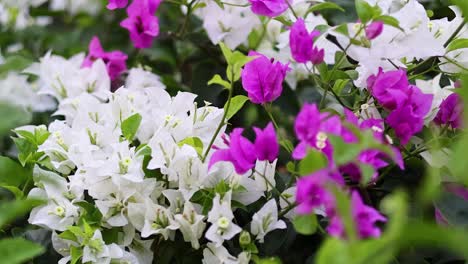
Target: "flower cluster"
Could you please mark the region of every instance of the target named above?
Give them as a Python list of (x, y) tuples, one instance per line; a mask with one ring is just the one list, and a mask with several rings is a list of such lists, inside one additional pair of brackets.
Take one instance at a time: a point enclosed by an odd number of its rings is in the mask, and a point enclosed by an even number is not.
[[(340, 245), (339, 249), (359, 248), (371, 239), (389, 244), (399, 239), (379, 240), (392, 220), (391, 209), (380, 212), (379, 206), (387, 192), (386, 179), (411, 167), (412, 163), (427, 164), (456, 180), (459, 169), (450, 169), (451, 139), (464, 136), (463, 91), (460, 87), (461, 71), (468, 71), (468, 28), (457, 8), (453, 6), (454, 19), (431, 19), (422, 4), (415, 0), (356, 0), (358, 21), (336, 25), (318, 13), (324, 9), (343, 9), (332, 2), (299, 0), (235, 0), (225, 1), (201, 0), (169, 1), (184, 18), (176, 32), (167, 32), (161, 40), (155, 40), (167, 26), (159, 24), (172, 19), (170, 15), (155, 16), (163, 0), (109, 0), (106, 7), (109, 21), (125, 12), (125, 18), (114, 22), (129, 32), (129, 45), (102, 45), (98, 35), (91, 39), (87, 52), (67, 58), (48, 52), (37, 62), (21, 70), (0, 74), (0, 102), (13, 103), (32, 112), (56, 110), (47, 124), (22, 126), (14, 130), (19, 163), (33, 170), (33, 184), (11, 190), (45, 202), (34, 207), (29, 216), (29, 223), (50, 231), (53, 247), (62, 257), (59, 263), (154, 263), (160, 248), (177, 243), (199, 255), (203, 263), (260, 263), (268, 248), (269, 237), (276, 234), (294, 239), (298, 233), (309, 235), (317, 229)], [(228, 93), (223, 108), (202, 100), (188, 87), (199, 74), (190, 63), (213, 53), (209, 41), (220, 46), (222, 56), (214, 65), (227, 64), (225, 77), (216, 69), (210, 69), (208, 85), (215, 85)], [(19, 8), (14, 27), (20, 28), (30, 23), (28, 9), (48, 2), (40, 0), (19, 6), (23, 1), (0, 3), (0, 24), (13, 23), (11, 10)], [(51, 9), (93, 13), (96, 2), (50, 0)], [(466, 190), (456, 184), (441, 183), (442, 188), (465, 199)], [(172, 52), (182, 57), (160, 65), (158, 58)], [(448, 223), (443, 211), (436, 207), (436, 219)], [(432, 189), (442, 177), (431, 179)], [(206, 42), (198, 39), (206, 33)]]
[[(29, 197), (43, 199), (49, 202), (33, 209), (29, 222), (53, 231), (54, 248), (64, 257), (63, 262), (69, 261), (76, 247), (83, 255), (83, 262), (89, 261), (99, 263), (113, 260), (130, 261), (139, 260), (134, 263), (151, 263), (152, 256), (149, 248), (156, 234), (172, 240), (178, 231), (195, 250), (199, 248), (203, 237), (209, 240), (208, 248), (215, 247), (214, 253), (208, 249), (206, 258), (221, 258), (223, 241), (231, 239), (243, 229), (233, 222), (233, 202), (248, 205), (260, 199), (266, 191), (274, 187), (274, 171), (279, 148), (272, 123), (263, 130), (255, 127), (257, 138), (253, 144), (241, 136), (242, 130), (234, 130), (229, 139), (222, 133), (214, 141), (216, 146), (228, 145), (229, 149), (207, 151), (216, 127), (223, 115), (223, 110), (209, 105), (198, 107), (193, 93), (180, 92), (173, 98), (165, 90), (157, 76), (138, 68), (131, 69), (124, 86), (111, 94), (109, 78), (102, 57), (94, 54), (94, 61), (81, 55), (68, 59), (48, 54), (37, 64), (33, 66), (41, 84), (40, 92), (54, 96), (60, 102), (55, 115), (65, 118), (53, 122), (48, 126), (25, 126), (14, 130), (21, 139), (42, 135), (46, 136), (37, 144), (37, 152), (41, 154), (34, 171), (34, 181), (37, 187), (29, 192)], [(286, 227), (284, 222), (278, 219), (278, 206), (273, 198), (253, 216), (250, 226), (251, 232), (260, 242), (269, 231)], [(202, 193), (210, 192), (222, 187), (224, 191), (216, 194), (209, 207), (197, 200)], [(110, 242), (103, 238), (110, 232), (120, 232), (119, 239)], [(246, 251), (238, 257), (248, 263), (249, 255)], [(61, 76), (50, 70), (61, 69)], [(79, 67), (89, 62), (90, 68)]]

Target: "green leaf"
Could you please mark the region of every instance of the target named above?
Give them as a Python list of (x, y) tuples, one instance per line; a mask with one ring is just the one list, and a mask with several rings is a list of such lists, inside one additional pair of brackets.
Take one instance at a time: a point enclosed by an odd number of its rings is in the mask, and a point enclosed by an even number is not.
[[(242, 95), (238, 95), (232, 98), (231, 99), (230, 106), (228, 112), (226, 116), (226, 120), (230, 120), (235, 114), (241, 110), (244, 105), (249, 99), (247, 96)], [(225, 109), (227, 104), (226, 102)]]
[(334, 92), (339, 95), (349, 82), (349, 80), (347, 79), (338, 79), (340, 80), (336, 80), (332, 89), (333, 89)]
[(297, 232), (297, 233), (305, 235), (311, 235), (315, 233), (317, 229), (318, 221), (317, 223), (317, 218), (315, 214), (310, 214), (308, 215), (299, 215), (295, 217), (293, 223), (294, 227)]
[(230, 59), (231, 61), (232, 51), (222, 42), (220, 42), (219, 45), (223, 54), (225, 58), (229, 65)]
[(451, 42), (448, 46), (447, 48), (447, 52), (448, 52), (460, 49), (468, 48), (468, 39), (464, 38), (465, 39), (456, 39)]
[(288, 27), (292, 26), (293, 22), (289, 19), (284, 16), (277, 16), (279, 17), (275, 17), (274, 20), (276, 20), (280, 22), (285, 26)]
[(44, 253), (45, 249), (41, 246), (25, 239), (21, 238), (8, 238), (6, 239), (0, 240), (0, 250), (1, 262), (7, 264), (19, 264), (24, 263), (33, 258)]
[(290, 161), (286, 164), (287, 171), (294, 174), (297, 173), (296, 170), (296, 166), (294, 162)]
[(299, 162), (298, 167), (298, 171), (300, 176), (305, 176), (313, 173), (321, 169), (326, 167), (328, 163), (326, 158), (323, 153), (316, 150), (310, 148), (306, 157)]
[(10, 186), (19, 187), (26, 183), (30, 179), (32, 178), (32, 169), (23, 167), (17, 162), (7, 157), (0, 156), (0, 183), (6, 186)]
[(24, 138), (13, 138), (13, 140), (19, 152), (18, 154), (18, 158), (22, 166), (24, 166), (29, 162), (34, 162), (35, 155), (38, 148), (36, 144), (32, 143), (28, 140)]
[(253, 258), (254, 263), (257, 264), (281, 264), (282, 262), (278, 257), (274, 257), (262, 258), (261, 259), (257, 257), (258, 258)]
[(380, 21), (387, 25), (397, 28), (402, 30), (399, 24), (399, 21), (395, 18), (391, 16), (385, 15), (381, 15), (383, 16), (379, 16), (374, 19), (376, 21)]
[(130, 142), (132, 142), (137, 132), (141, 122), (142, 118), (140, 114), (137, 113), (129, 117), (122, 122), (121, 128), (123, 136)]
[(102, 218), (102, 214), (95, 205), (92, 204), (85, 201), (82, 201), (74, 203), (84, 209), (84, 211), (82, 214), (80, 219), (85, 222), (89, 224), (98, 224), (101, 222)]
[(371, 20), (375, 15), (375, 8), (373, 7), (368, 3), (364, 0), (355, 0), (355, 6), (358, 16), (363, 24), (364, 24)]
[(231, 56), (228, 62), (228, 66), (226, 70), (226, 74), (230, 82), (233, 83), (240, 79), (242, 68), (245, 64), (256, 58), (256, 56), (247, 56), (242, 53), (238, 51), (235, 51)]
[(365, 184), (370, 183), (375, 172), (375, 170), (372, 166), (365, 164), (360, 163), (359, 166), (362, 175), (361, 182)]
[(59, 237), (65, 240), (69, 240), (71, 241), (78, 242), (78, 239), (75, 234), (74, 234), (69, 230), (67, 230), (63, 232), (58, 235), (58, 237)]
[(468, 1), (464, 0), (452, 0), (452, 3), (458, 6), (461, 10), (464, 18), (467, 23), (468, 21)]
[(5, 189), (9, 191), (14, 194), (16, 199), (23, 199), (24, 195), (23, 191), (21, 190), (17, 187), (13, 186), (5, 185), (1, 183), (0, 182), (0, 187)]
[(70, 250), (71, 260), (71, 264), (77, 264), (79, 260), (83, 255), (83, 249), (73, 246), (72, 245)]
[(280, 143), (280, 144), (284, 149), (288, 151), (292, 151), (294, 149), (294, 145), (293, 144), (290, 140), (286, 139), (281, 139), (279, 143)]
[(342, 7), (335, 3), (329, 2), (322, 2), (324, 3), (319, 3), (314, 5), (307, 10), (307, 13), (324, 10), (327, 9), (334, 9), (343, 12), (345, 11)]
[(227, 81), (223, 80), (221, 76), (217, 74), (213, 76), (213, 77), (209, 82), (208, 80), (208, 85), (217, 84), (222, 86), (227, 89), (229, 89), (231, 88), (231, 84)]
[(352, 264), (351, 259), (348, 248), (343, 240), (340, 240), (336, 238), (329, 238), (322, 244), (320, 249), (317, 254), (316, 261), (317, 264)]
[(0, 205), (0, 228), (20, 217), (26, 214), (33, 208), (41, 204), (43, 201), (35, 200), (17, 200), (9, 202), (2, 202)]
[(335, 29), (335, 31), (343, 35), (348, 36), (349, 36), (348, 24), (344, 24), (337, 26)]
[(178, 146), (181, 147), (184, 145), (188, 145), (193, 147), (196, 151), (199, 156), (202, 156), (203, 154), (203, 147), (204, 149), (203, 143), (200, 138), (196, 137), (189, 137), (184, 139), (178, 143)]

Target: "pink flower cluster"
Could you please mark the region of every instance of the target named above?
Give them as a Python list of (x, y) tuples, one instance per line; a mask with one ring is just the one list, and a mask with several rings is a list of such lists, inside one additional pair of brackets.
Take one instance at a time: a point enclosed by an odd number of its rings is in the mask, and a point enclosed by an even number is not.
[[(159, 36), (159, 23), (158, 18), (154, 15), (162, 0), (133, 0), (133, 2), (128, 6), (126, 11), (128, 15), (126, 19), (122, 21), (120, 25), (128, 30), (130, 34), (130, 38), (136, 48), (142, 49), (151, 47), (152, 44), (155, 37)], [(119, 8), (124, 8), (128, 5), (128, 0), (110, 0), (107, 6), (108, 9), (113, 10)]]
[(279, 146), (275, 130), (271, 122), (263, 130), (255, 127), (253, 128), (255, 132), (256, 136), (255, 142), (253, 143), (242, 135), (244, 129), (240, 128), (235, 128), (230, 135), (229, 141), (225, 136), (223, 139), (228, 148), (221, 149), (217, 147), (213, 147), (216, 149), (211, 158), (209, 164), (209, 168), (216, 163), (222, 161), (227, 161), (232, 163), (235, 169), (238, 174), (243, 174), (245, 173), (254, 167), (257, 160), (273, 162), (277, 157), (279, 153)]
[[(321, 113), (315, 104), (305, 104), (295, 120), (295, 130), (299, 143), (293, 151), (293, 158), (298, 159), (303, 159), (311, 148), (323, 152), (328, 160), (327, 168), (323, 169), (308, 176), (300, 178), (297, 183), (296, 201), (298, 205), (298, 212), (304, 214), (311, 213), (313, 209), (317, 209), (323, 206), (327, 215), (331, 222), (328, 227), (328, 232), (332, 235), (341, 237), (345, 236), (342, 222), (335, 210), (336, 206), (333, 194), (327, 189), (327, 185), (333, 184), (341, 188), (345, 186), (344, 174), (354, 181), (361, 180), (363, 173), (360, 168), (364, 165), (372, 167), (375, 171), (372, 180), (376, 180), (378, 176), (378, 169), (388, 166), (388, 155), (379, 150), (373, 149), (366, 149), (359, 153), (354, 161), (338, 166), (333, 160), (333, 146), (328, 137), (333, 136), (340, 137), (347, 143), (357, 143), (357, 138), (347, 125), (353, 125), (362, 131), (372, 131), (373, 137), (382, 144), (388, 144), (384, 133), (383, 120), (375, 119), (360, 120), (350, 111), (345, 111), (345, 119), (341, 120), (339, 116), (328, 113)], [(379, 221), (385, 221), (384, 217), (371, 207), (364, 205), (357, 191), (352, 193), (352, 213), (361, 238), (380, 236), (380, 231), (374, 224)], [(396, 148), (392, 148), (394, 153), (394, 161), (402, 170), (404, 166), (400, 153)]]
[(384, 72), (380, 68), (378, 74), (370, 76), (367, 81), (368, 87), (371, 93), (382, 106), (391, 112), (386, 119), (387, 124), (394, 129), (396, 135), (400, 140), (401, 144), (405, 144), (409, 142), (410, 138), (415, 134), (421, 131), (424, 125), (424, 118), (430, 111), (433, 98), (433, 95), (422, 93), (418, 87), (410, 84), (405, 71), (400, 69), (398, 70)]

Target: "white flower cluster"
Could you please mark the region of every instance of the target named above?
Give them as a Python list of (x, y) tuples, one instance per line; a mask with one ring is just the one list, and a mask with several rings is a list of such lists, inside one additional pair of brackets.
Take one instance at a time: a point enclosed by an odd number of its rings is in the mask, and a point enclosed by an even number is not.
[(0, 77), (0, 104), (12, 104), (19, 107), (29, 112), (42, 112), (52, 110), (57, 106), (53, 99), (48, 96), (44, 95), (38, 95), (36, 92), (36, 87), (37, 87), (35, 83), (29, 83), (26, 76), (21, 74), (17, 72), (13, 71), (6, 73), (4, 77)]
[[(78, 55), (68, 60), (49, 53), (27, 71), (38, 74), (39, 93), (53, 95), (59, 102), (58, 110), (54, 115), (63, 116), (65, 120), (56, 120), (48, 126), (28, 126), (15, 129), (21, 139), (35, 138), (39, 155), (34, 172), (35, 188), (30, 192), (29, 197), (42, 199), (48, 202), (33, 209), (28, 222), (53, 231), (53, 246), (63, 257), (61, 264), (81, 256), (83, 262), (106, 263), (119, 260), (128, 263), (152, 263), (153, 253), (150, 248), (155, 239), (174, 240), (178, 234), (195, 249), (203, 248), (204, 263), (248, 263), (250, 256), (249, 252), (244, 252), (237, 257), (231, 256), (222, 243), (232, 239), (248, 226), (239, 227), (234, 220), (234, 211), (239, 205), (246, 206), (260, 199), (275, 183), (274, 179), (276, 163), (258, 162), (254, 173), (239, 176), (229, 162), (219, 162), (208, 171), (208, 164), (210, 153), (205, 157), (214, 133), (224, 114), (223, 110), (209, 105), (198, 107), (193, 93), (180, 92), (173, 98), (167, 93), (158, 76), (138, 68), (130, 70), (124, 87), (119, 88), (115, 93), (110, 93), (110, 82), (102, 62), (98, 59), (91, 68), (80, 68), (84, 56)], [(271, 198), (252, 218), (249, 231), (259, 242), (263, 242), (265, 235), (273, 230), (286, 228), (285, 222), (278, 219), (278, 206), (275, 199)], [(223, 129), (215, 141), (215, 145), (222, 146)], [(211, 242), (202, 244), (204, 237)]]
[(10, 28), (17, 29), (23, 29), (28, 26), (34, 25), (45, 26), (51, 23), (52, 19), (53, 18), (44, 16), (34, 17), (30, 16), (30, 9), (33, 8), (38, 7), (44, 4), (48, 5), (49, 9), (55, 11), (65, 11), (73, 15), (82, 12), (94, 15), (98, 13), (103, 7), (101, 1), (91, 0), (12, 0), (2, 0), (0, 3), (0, 25)]

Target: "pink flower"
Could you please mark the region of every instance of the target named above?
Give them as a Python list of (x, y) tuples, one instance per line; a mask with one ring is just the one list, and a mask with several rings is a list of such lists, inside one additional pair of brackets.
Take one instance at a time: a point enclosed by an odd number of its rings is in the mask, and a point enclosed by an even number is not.
[(409, 83), (405, 70), (397, 70), (385, 72), (380, 68), (378, 75), (373, 75), (368, 78), (367, 83), (369, 89), (372, 94), (377, 100), (381, 105), (390, 110), (393, 110), (402, 105), (406, 101), (408, 97), (408, 93)]
[[(381, 234), (380, 228), (376, 226), (376, 222), (386, 222), (386, 218), (380, 214), (377, 210), (364, 204), (358, 192), (357, 191), (353, 191), (351, 199), (351, 211), (352, 215), (358, 235), (361, 238), (379, 237)], [(331, 236), (345, 238), (345, 233), (343, 223), (339, 215), (334, 215), (331, 220), (327, 230)]]
[(449, 96), (441, 103), (440, 108), (434, 120), (435, 123), (439, 125), (449, 125), (453, 128), (461, 128), (462, 124), (463, 104), (458, 94), (454, 93)]
[(130, 6), (127, 9), (128, 18), (127, 18), (120, 23), (121, 26), (129, 30), (131, 39), (133, 43), (136, 48), (147, 48), (151, 47), (154, 38), (159, 35), (159, 23), (157, 17), (153, 15), (162, 0), (134, 0)]
[(243, 129), (239, 128), (235, 128), (230, 135), (230, 140), (225, 139), (225, 143), (228, 145), (228, 149), (219, 149), (215, 147), (217, 149), (212, 156), (209, 163), (209, 169), (216, 163), (222, 161), (227, 161), (232, 163), (235, 169), (238, 174), (244, 174), (255, 166), (256, 156), (254, 144), (246, 138), (242, 136)]
[(128, 3), (128, 0), (109, 0), (109, 2), (107, 6), (106, 6), (109, 10), (113, 10), (126, 7)]
[(269, 59), (265, 56), (254, 51), (249, 52), (249, 56), (257, 56), (257, 58), (249, 62), (245, 65), (241, 75), (243, 88), (247, 91), (250, 99), (253, 103), (261, 104), (274, 101), (281, 95), (283, 87), (282, 84), (286, 76), (286, 74), (289, 70), (289, 66)]
[(288, 9), (288, 5), (286, 1), (289, 1), (287, 0), (250, 0), (248, 1), (252, 4), (251, 8), (252, 12), (258, 15), (261, 15), (271, 17), (275, 17), (280, 15), (285, 11)]
[(313, 210), (323, 206), (325, 207), (326, 211), (333, 211), (334, 205), (334, 198), (332, 194), (326, 189), (326, 185), (331, 179), (329, 175), (329, 170), (323, 169), (312, 174), (308, 176), (302, 177), (297, 180), (296, 202), (298, 205), (296, 211), (300, 214), (310, 214)]
[(293, 25), (291, 28), (289, 37), (290, 41), (290, 47), (293, 58), (298, 62), (303, 63), (310, 61), (314, 64), (319, 64), (323, 62), (324, 58), (324, 50), (313, 46), (314, 42), (314, 38), (320, 35), (320, 32), (316, 30), (312, 31), (309, 35), (303, 19), (299, 18)]
[(365, 30), (366, 36), (369, 40), (372, 40), (376, 38), (382, 33), (384, 25), (384, 23), (380, 21), (375, 21), (373, 22), (367, 26)]
[(253, 143), (246, 138), (242, 136), (243, 129), (239, 128), (234, 129), (230, 135), (230, 139), (223, 138), (228, 148), (224, 149), (220, 149), (214, 145), (216, 151), (212, 156), (209, 163), (209, 169), (214, 164), (220, 161), (227, 161), (232, 163), (235, 169), (238, 174), (243, 174), (254, 167), (257, 159), (260, 160), (267, 160), (272, 163), (277, 157), (279, 153), (279, 146), (273, 125), (270, 122), (263, 130), (255, 127), (253, 128), (256, 134), (255, 144)]
[(340, 118), (337, 116), (332, 115), (328, 113), (320, 113), (320, 112), (315, 104), (305, 104), (299, 113), (296, 118), (294, 127), (296, 135), (300, 142), (293, 151), (293, 159), (301, 159), (305, 157), (307, 153), (307, 148), (310, 147), (323, 151), (329, 159), (332, 157), (332, 147), (327, 138), (327, 134), (339, 136), (343, 133), (343, 129)]
[(92, 65), (97, 59), (101, 59), (105, 64), (109, 75), (112, 80), (118, 79), (119, 75), (127, 69), (126, 65), (127, 55), (121, 51), (117, 51), (105, 52), (100, 42), (98, 37), (94, 36), (89, 45), (89, 52), (82, 64), (82, 67), (91, 67)]
[(272, 163), (278, 156), (279, 152), (279, 146), (275, 130), (271, 121), (265, 128), (264, 130), (254, 127), (255, 135), (256, 133), (256, 138), (254, 143), (256, 154), (258, 160), (267, 160)]

